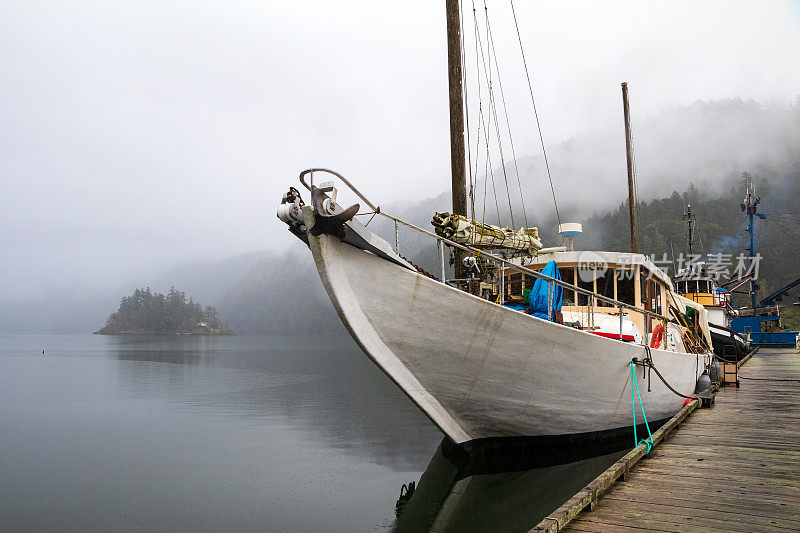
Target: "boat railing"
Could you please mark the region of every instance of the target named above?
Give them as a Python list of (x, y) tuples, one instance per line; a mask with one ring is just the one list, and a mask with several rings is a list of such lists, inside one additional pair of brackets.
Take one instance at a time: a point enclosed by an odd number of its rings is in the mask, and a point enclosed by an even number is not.
[[(380, 212), (380, 208), (374, 205), (343, 176), (339, 172), (324, 168), (313, 168), (305, 170), (300, 173), (300, 182), (310, 191), (314, 183), (313, 178), (314, 172), (321, 172), (328, 173), (340, 179), (345, 185), (371, 208), (374, 212), (378, 213)], [(305, 182), (305, 175), (309, 175), (310, 185)]]
[[(309, 191), (314, 184), (312, 175), (316, 172), (328, 173), (338, 178), (374, 211), (368, 214), (380, 216), (393, 222), (395, 239), (395, 250), (398, 254), (400, 248), (399, 235), (399, 227), (402, 226), (437, 241), (438, 256), (441, 273), (438, 280), (447, 285), (445, 253), (444, 247), (447, 246), (467, 252), (471, 255), (483, 258), (496, 263), (503, 269), (510, 268), (554, 285), (548, 285), (548, 300), (552, 305), (552, 286), (556, 285), (587, 297), (587, 306), (591, 328), (594, 322), (593, 317), (594, 302), (604, 302), (610, 306), (642, 315), (663, 323), (665, 327), (668, 320), (665, 316), (646, 309), (642, 309), (626, 303), (577, 286), (568, 282), (545, 275), (538, 271), (516, 263), (508, 259), (471, 246), (458, 243), (384, 212), (372, 203), (345, 178), (337, 172), (323, 168), (311, 168), (300, 173), (300, 181)], [(623, 314), (621, 310), (619, 314), (620, 330), (620, 340), (622, 340)], [(548, 315), (552, 317), (552, 309), (548, 309)], [(304, 178), (309, 174), (309, 184)], [(500, 292), (504, 290), (501, 277), (501, 285)]]
[[(612, 306), (640, 313), (662, 321), (664, 316), (645, 309), (641, 309), (631, 305), (595, 292), (587, 290), (562, 280), (556, 279), (497, 255), (489, 253), (477, 248), (455, 242), (388, 214), (380, 211), (378, 214), (396, 223), (421, 233), (436, 240), (441, 243), (438, 247), (442, 252), (444, 245), (459, 249), (498, 263), (547, 282), (560, 286), (586, 296), (591, 304), (592, 300), (601, 301)], [(440, 252), (442, 268), (442, 275), (440, 280), (445, 280), (444, 259), (444, 254)]]

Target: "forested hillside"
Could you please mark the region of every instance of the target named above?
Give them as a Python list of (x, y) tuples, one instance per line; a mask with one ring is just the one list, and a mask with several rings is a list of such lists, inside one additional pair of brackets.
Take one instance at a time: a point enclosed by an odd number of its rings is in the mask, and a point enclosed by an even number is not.
[(211, 306), (202, 306), (191, 298), (187, 299), (185, 293), (172, 287), (166, 295), (152, 291), (149, 287), (144, 289), (136, 289), (131, 296), (122, 298), (118, 310), (110, 315), (103, 328), (95, 333), (105, 335), (144, 334), (202, 334), (207, 335), (232, 334), (230, 330), (221, 325), (215, 308)]
[[(756, 193), (760, 197), (759, 212), (766, 216), (765, 220), (755, 219), (756, 253), (762, 257), (759, 263), (759, 300), (800, 276), (800, 159), (792, 167), (780, 173), (763, 168), (755, 173), (745, 173), (737, 179), (730, 180), (725, 192), (720, 195), (712, 195), (692, 185), (681, 193), (675, 192), (668, 196), (641, 203), (637, 206), (640, 225), (638, 235), (640, 250), (659, 259), (666, 258), (671, 261), (687, 253), (687, 227), (681, 216), (689, 203), (696, 217), (693, 252), (697, 254), (730, 254), (733, 264), (729, 272), (722, 272), (721, 278), (725, 280), (734, 275), (735, 257), (741, 253), (747, 254), (749, 238), (746, 232), (747, 218), (740, 207), (745, 194), (744, 179), (753, 179)], [(593, 217), (584, 225), (589, 229), (580, 248), (623, 250), (630, 249), (628, 204), (623, 203), (614, 211)], [(786, 323), (800, 329), (797, 307), (791, 304), (798, 300), (796, 290), (782, 302), (788, 306), (785, 312)], [(734, 303), (738, 305), (748, 305), (747, 297), (735, 296)]]

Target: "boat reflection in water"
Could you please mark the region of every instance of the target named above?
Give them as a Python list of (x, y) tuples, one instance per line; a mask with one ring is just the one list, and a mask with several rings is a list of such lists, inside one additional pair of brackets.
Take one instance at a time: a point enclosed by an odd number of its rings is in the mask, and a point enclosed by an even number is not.
[(397, 503), (397, 517), (394, 527), (395, 532), (435, 531), (439, 532), (454, 531), (462, 532), (475, 531), (527, 531), (556, 509), (627, 452), (603, 450), (605, 454), (590, 457), (586, 454), (573, 456), (573, 462), (563, 462), (566, 458), (561, 450), (551, 450), (551, 454), (532, 453), (521, 450), (494, 450), (471, 458), (450, 440), (445, 437), (415, 487), (410, 490), (405, 486)]

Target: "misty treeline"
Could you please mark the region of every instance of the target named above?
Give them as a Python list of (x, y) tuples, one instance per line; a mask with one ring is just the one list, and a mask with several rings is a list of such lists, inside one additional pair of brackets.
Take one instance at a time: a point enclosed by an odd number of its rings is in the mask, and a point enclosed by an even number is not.
[[(768, 219), (757, 222), (757, 247), (763, 256), (760, 287), (762, 296), (800, 275), (798, 264), (799, 217), (800, 179), (800, 100), (790, 105), (760, 104), (751, 100), (734, 99), (716, 102), (699, 102), (651, 117), (634, 117), (637, 171), (640, 195), (640, 249), (646, 254), (685, 253), (686, 229), (681, 219), (686, 202), (697, 216), (695, 253), (721, 252), (735, 254), (745, 249), (745, 218), (738, 206), (744, 195), (742, 173), (749, 172), (762, 199), (759, 209)], [(180, 265), (164, 271), (139, 273), (136, 279), (162, 290), (177, 285), (198, 300), (216, 305), (220, 319), (240, 333), (322, 333), (345, 332), (324, 290), (307, 247), (297, 240), (283, 250), (252, 252), (217, 261)], [(623, 129), (587, 132), (547, 149), (562, 222), (583, 222), (584, 233), (575, 243), (578, 249), (628, 250), (626, 161)], [(0, 301), (0, 329), (18, 332), (81, 332), (98, 327), (131, 286), (144, 284), (119, 280), (120, 290), (97, 295), (52, 293), (39, 300)], [(518, 160), (529, 225), (538, 225), (545, 247), (561, 244), (552, 199), (541, 155), (529, 155)], [(419, 193), (419, 201), (391, 205), (368, 190), (362, 190), (386, 212), (430, 230), (432, 213), (450, 209), (449, 175)], [(400, 253), (438, 275), (438, 257), (427, 241), (400, 227)], [(500, 190), (499, 214), (490, 191), (485, 222), (511, 225), (505, 190)], [(368, 226), (394, 245), (394, 226), (377, 216)], [(511, 198), (517, 228), (525, 221), (518, 190)], [(286, 231), (285, 225), (276, 219), (263, 232)], [(429, 198), (431, 190), (443, 192)], [(483, 216), (481, 204), (475, 208)], [(482, 198), (482, 187), (475, 196)]]
[(153, 291), (148, 287), (144, 289), (136, 289), (131, 296), (122, 298), (119, 309), (110, 315), (105, 324), (97, 333), (104, 334), (209, 334), (231, 333), (226, 329), (222, 328), (215, 308), (209, 305), (205, 306), (193, 301), (191, 297), (187, 300), (185, 293), (172, 287), (166, 295)]
[[(683, 193), (673, 192), (670, 196), (637, 203), (638, 225), (637, 237), (640, 250), (661, 261), (667, 259), (670, 275), (674, 275), (681, 254), (688, 256), (688, 228), (682, 217), (690, 204), (695, 218), (692, 253), (697, 255), (718, 254), (731, 254), (733, 262), (729, 271), (721, 273), (721, 282), (736, 277), (734, 270), (736, 257), (740, 254), (748, 255), (749, 237), (747, 233), (747, 217), (740, 207), (745, 195), (745, 182), (752, 181), (755, 185), (755, 193), (762, 199), (757, 209), (767, 218), (755, 220), (755, 251), (760, 256), (757, 286), (759, 300), (800, 277), (800, 159), (791, 166), (781, 170), (762, 168), (729, 178), (723, 194), (713, 195), (691, 184)], [(585, 243), (601, 249), (626, 250), (630, 248), (628, 204), (623, 202), (616, 210), (590, 218), (586, 226), (591, 229)], [(796, 289), (783, 303), (787, 305), (783, 313), (785, 323), (794, 328), (800, 328), (800, 314), (797, 307), (792, 305), (798, 299)], [(733, 301), (735, 306), (749, 305), (749, 297), (735, 294)]]

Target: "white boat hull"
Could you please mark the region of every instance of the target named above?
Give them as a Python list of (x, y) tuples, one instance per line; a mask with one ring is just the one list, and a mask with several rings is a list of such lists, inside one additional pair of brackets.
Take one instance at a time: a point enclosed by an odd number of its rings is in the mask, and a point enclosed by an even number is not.
[[(365, 353), (408, 395), (447, 436), (462, 445), (487, 439), (511, 437), (541, 438), (552, 444), (560, 438), (574, 440), (631, 431), (632, 419), (630, 364), (632, 358), (645, 359), (644, 346), (601, 337), (511, 310), (456, 289), (350, 245), (331, 235), (307, 236), (323, 284), (344, 324)], [(694, 392), (698, 369), (703, 367), (697, 355), (652, 349), (652, 361), (669, 383), (688, 396)], [(670, 418), (686, 401), (673, 393), (653, 374), (649, 382), (638, 367), (637, 377), (647, 417), (652, 423)]]

